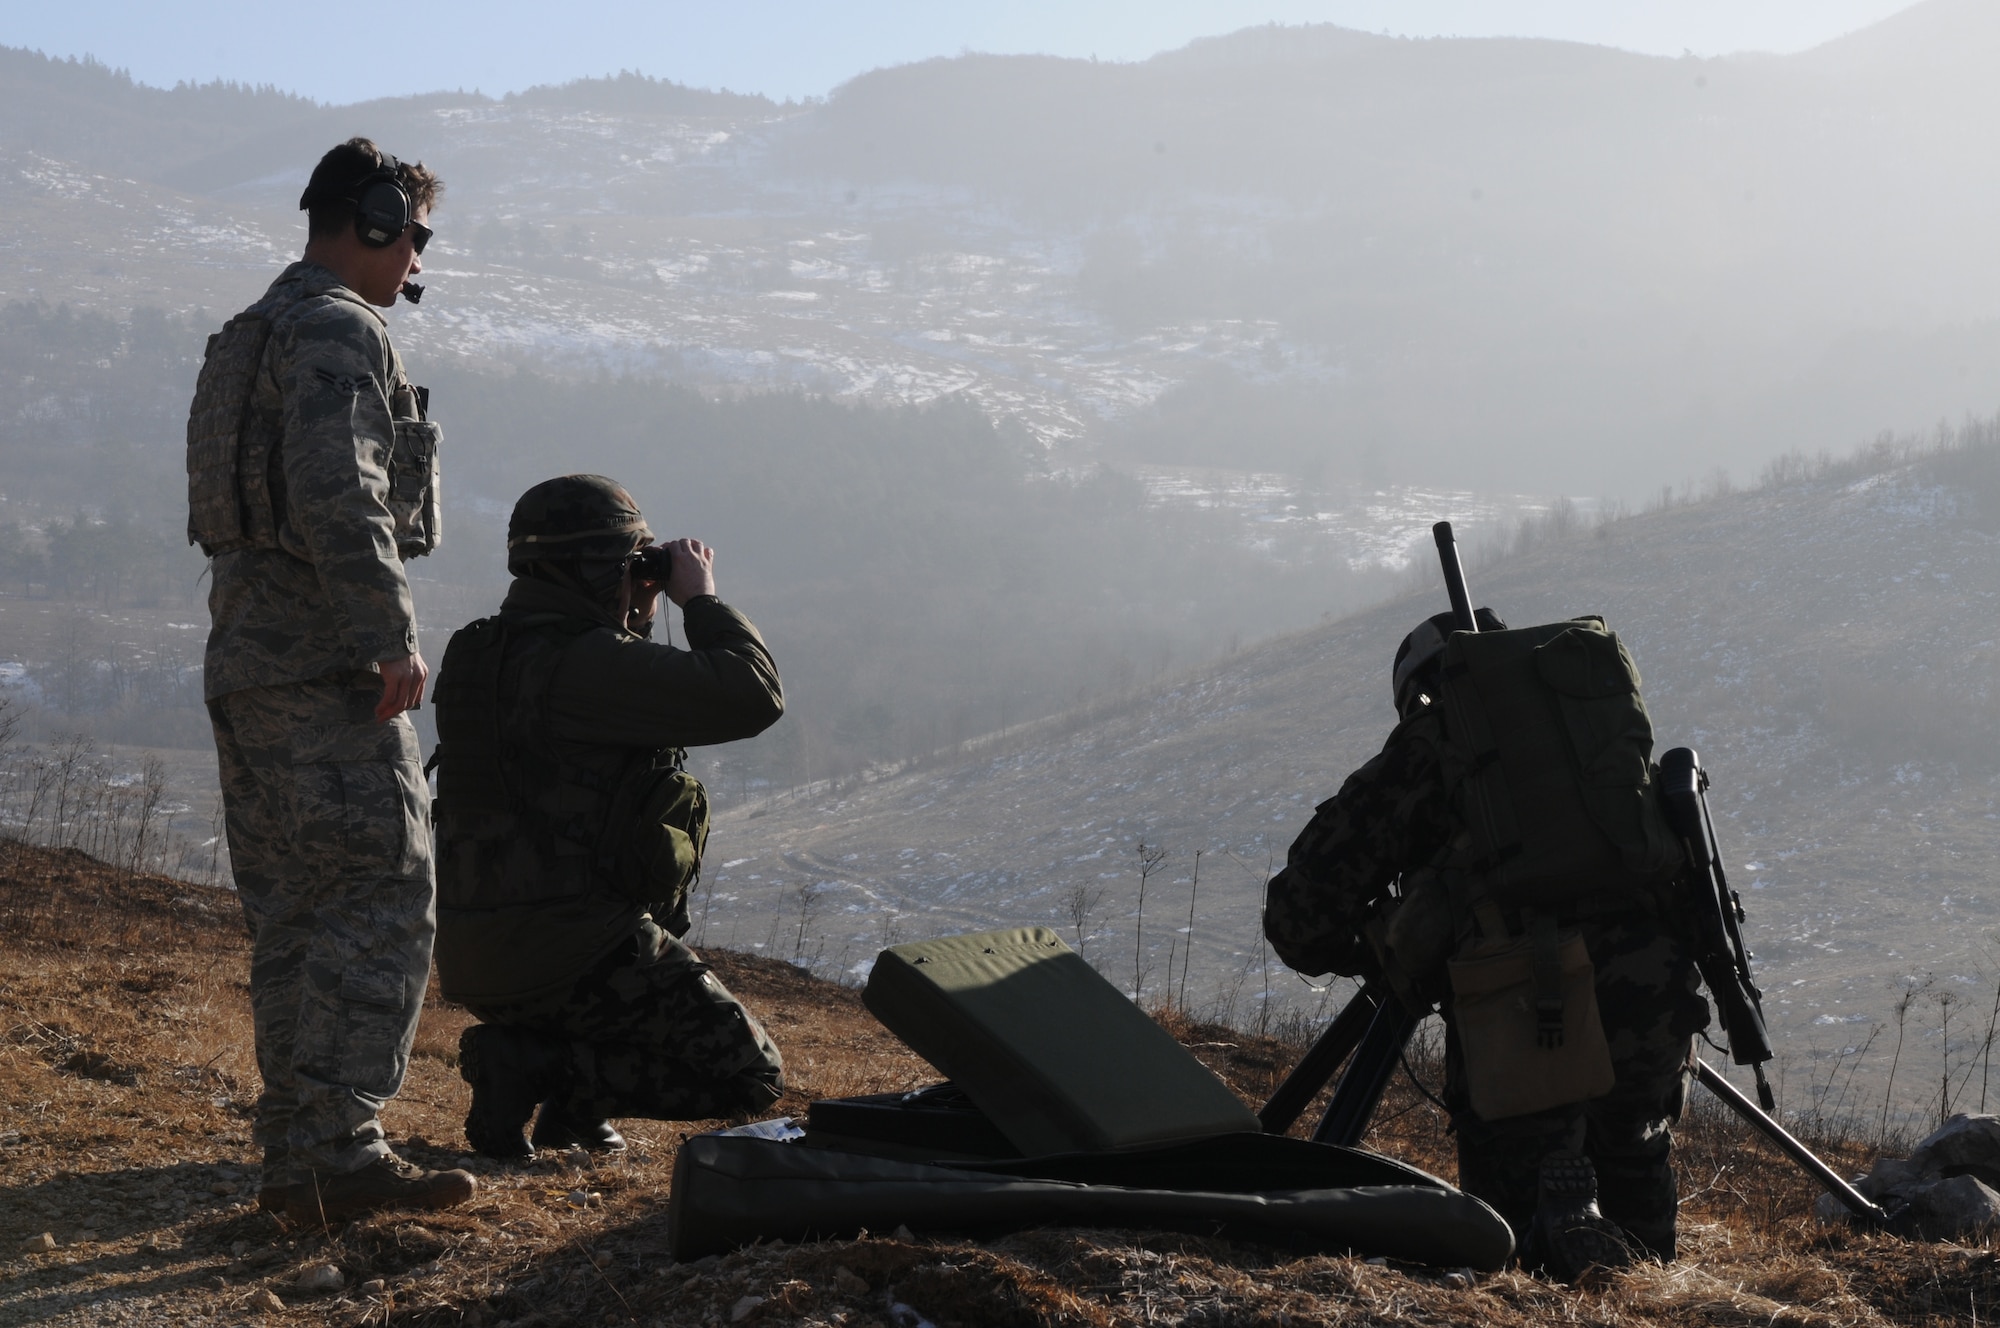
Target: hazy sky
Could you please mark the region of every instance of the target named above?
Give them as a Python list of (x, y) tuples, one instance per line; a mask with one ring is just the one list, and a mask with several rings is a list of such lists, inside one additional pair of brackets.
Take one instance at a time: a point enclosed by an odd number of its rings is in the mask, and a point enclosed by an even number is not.
[(587, 0), (560, 6), (541, 0), (432, 0), (386, 7), (277, 5), (261, 0), (77, 0), (64, 4), (12, 3), (0, 21), (0, 43), (68, 56), (90, 54), (153, 85), (225, 78), (280, 86), (334, 103), (463, 86), (492, 94), (629, 68), (695, 85), (794, 97), (817, 95), (867, 69), (962, 51), (1035, 52), (1129, 60), (1255, 23), (1325, 22), (1408, 35), (1511, 35), (1562, 38), (1665, 54), (1804, 49), (1908, 7), (1910, 0), (977, 0)]

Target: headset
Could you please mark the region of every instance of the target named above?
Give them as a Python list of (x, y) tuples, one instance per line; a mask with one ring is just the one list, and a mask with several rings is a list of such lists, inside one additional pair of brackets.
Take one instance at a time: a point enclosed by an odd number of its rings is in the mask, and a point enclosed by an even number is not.
[(348, 195), (355, 208), (355, 224), (358, 237), (366, 247), (383, 248), (394, 243), (407, 229), (413, 218), (413, 210), (408, 196), (399, 180), (400, 164), (396, 158), (384, 152), (381, 166), (357, 182)]
[(392, 244), (406, 231), (414, 218), (411, 202), (399, 179), (401, 164), (394, 156), (383, 151), (380, 164), (347, 186), (325, 186), (307, 191), (300, 199), (299, 208), (304, 211), (323, 199), (339, 199), (353, 205), (357, 237), (369, 248), (385, 248)]
[[(414, 219), (410, 198), (400, 182), (401, 163), (392, 154), (381, 152), (381, 163), (337, 196), (353, 205), (356, 234), (363, 246), (379, 249), (389, 247), (410, 227)], [(414, 305), (421, 300), (425, 288), (414, 282), (404, 282), (400, 293)], [(300, 201), (301, 210), (310, 208), (317, 194), (309, 188)]]

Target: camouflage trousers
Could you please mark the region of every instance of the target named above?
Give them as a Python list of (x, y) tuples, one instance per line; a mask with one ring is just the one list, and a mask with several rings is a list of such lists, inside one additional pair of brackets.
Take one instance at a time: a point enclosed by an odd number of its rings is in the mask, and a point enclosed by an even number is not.
[(1671, 1165), (1672, 1125), (1680, 1119), (1691, 1077), (1692, 1037), (1708, 1025), (1709, 1007), (1698, 991), (1698, 976), (1686, 946), (1646, 919), (1624, 916), (1586, 921), (1579, 926), (1595, 970), (1596, 995), (1616, 1078), (1611, 1092), (1589, 1101), (1489, 1123), (1470, 1110), (1456, 1028), (1447, 1017), (1447, 1099), (1458, 1138), (1460, 1187), (1494, 1206), (1520, 1236), (1527, 1231), (1536, 1204), (1540, 1160), (1554, 1150), (1580, 1151), (1591, 1157), (1597, 1173), (1601, 1211), (1655, 1256), (1670, 1261), (1675, 1255), (1678, 1199)]
[(633, 936), (564, 990), (550, 995), (470, 1006), (483, 1022), (540, 1033), (568, 1044), (573, 1076), (566, 1109), (575, 1118), (701, 1120), (764, 1111), (777, 1100), (785, 1085), (781, 1055), (763, 1028), (688, 947), (661, 933), (657, 951), (646, 936)]
[(382, 682), (374, 672), (352, 672), (299, 683), (231, 692), (208, 702), (216, 742), (233, 878), (253, 940), (250, 985), (261, 1090), (255, 1127), (267, 1185), (293, 1184), (314, 1173), (354, 1171), (388, 1152), (378, 1112), (401, 1087), (428, 978), (435, 914), (428, 799), (414, 732), (407, 719), (373, 720)]

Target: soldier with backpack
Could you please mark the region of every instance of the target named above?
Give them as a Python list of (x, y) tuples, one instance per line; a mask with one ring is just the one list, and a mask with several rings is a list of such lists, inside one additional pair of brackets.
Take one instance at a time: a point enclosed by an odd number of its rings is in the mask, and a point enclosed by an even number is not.
[(1424, 621), (1399, 646), (1392, 673), (1399, 722), (1381, 752), (1317, 810), (1268, 888), (1264, 928), (1282, 960), (1304, 974), (1382, 975), (1413, 1012), (1442, 1006), (1447, 1032), (1446, 1100), (1457, 1136), (1461, 1187), (1493, 1205), (1517, 1232), (1524, 1264), (1572, 1279), (1587, 1267), (1675, 1257), (1677, 1198), (1670, 1162), (1671, 1126), (1681, 1115), (1693, 1063), (1692, 1038), (1709, 1022), (1691, 950), (1670, 902), (1686, 861), (1661, 812), (1650, 729), (1630, 654), (1596, 617), (1513, 630), (1481, 608), (1477, 632), (1459, 631), (1455, 612)]
[[(760, 1025), (679, 938), (688, 930), (687, 900), (707, 837), (707, 796), (683, 767), (684, 748), (754, 737), (783, 714), (779, 674), (755, 627), (715, 596), (712, 549), (688, 538), (658, 547), (631, 495), (602, 475), (566, 475), (534, 486), (518, 500), (508, 526), (508, 565), (515, 578), (497, 615), (468, 624), (447, 645), (434, 696), (437, 717), (438, 971), (442, 990), (482, 1019), (460, 1039), (460, 1073), (473, 1090), (466, 1136), (481, 1154), (518, 1159), (545, 1147), (624, 1148), (611, 1118), (704, 1119), (764, 1109), (784, 1088), (781, 1056)], [(689, 649), (649, 640), (660, 593), (682, 608)]]

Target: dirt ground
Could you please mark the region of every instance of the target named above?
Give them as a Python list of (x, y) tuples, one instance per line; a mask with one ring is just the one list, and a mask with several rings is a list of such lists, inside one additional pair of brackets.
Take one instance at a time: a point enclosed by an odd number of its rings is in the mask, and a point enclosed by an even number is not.
[[(375, 1217), (327, 1234), (291, 1229), (255, 1208), (256, 1160), (247, 1125), (256, 1087), (245, 981), (247, 950), (232, 895), (166, 879), (117, 873), (81, 856), (0, 843), (0, 1324), (352, 1325), (789, 1324), (847, 1328), (1035, 1324), (1365, 1324), (1840, 1325), (1977, 1323), (2000, 1303), (2000, 1262), (1989, 1248), (1911, 1242), (1820, 1227), (1809, 1217), (1813, 1187), (1711, 1105), (1694, 1112), (1682, 1130), (1685, 1258), (1671, 1268), (1643, 1267), (1574, 1291), (1516, 1273), (1472, 1275), (1163, 1233), (1044, 1229), (984, 1242), (906, 1233), (795, 1246), (768, 1245), (680, 1264), (666, 1251), (665, 1207), (678, 1141), (712, 1123), (626, 1122), (630, 1153), (604, 1162), (577, 1153), (509, 1167), (466, 1156), (460, 1127), (468, 1096), (454, 1063), (464, 1012), (436, 1000), (425, 1010), (408, 1085), (384, 1116), (398, 1150), (423, 1164), (470, 1166), (483, 1185), (475, 1203), (448, 1213)], [(729, 985), (766, 1018), (792, 1069), (793, 1088), (774, 1114), (801, 1113), (813, 1098), (911, 1088), (937, 1076), (868, 1016), (855, 993), (774, 961), (716, 952), (708, 956)], [(1167, 1018), (1163, 1022), (1249, 1101), (1260, 1101), (1297, 1053), (1267, 1039)], [(1449, 1141), (1436, 1110), (1400, 1083), (1370, 1144), (1450, 1177)], [(1858, 1169), (1867, 1158), (1851, 1148), (1838, 1161)]]

